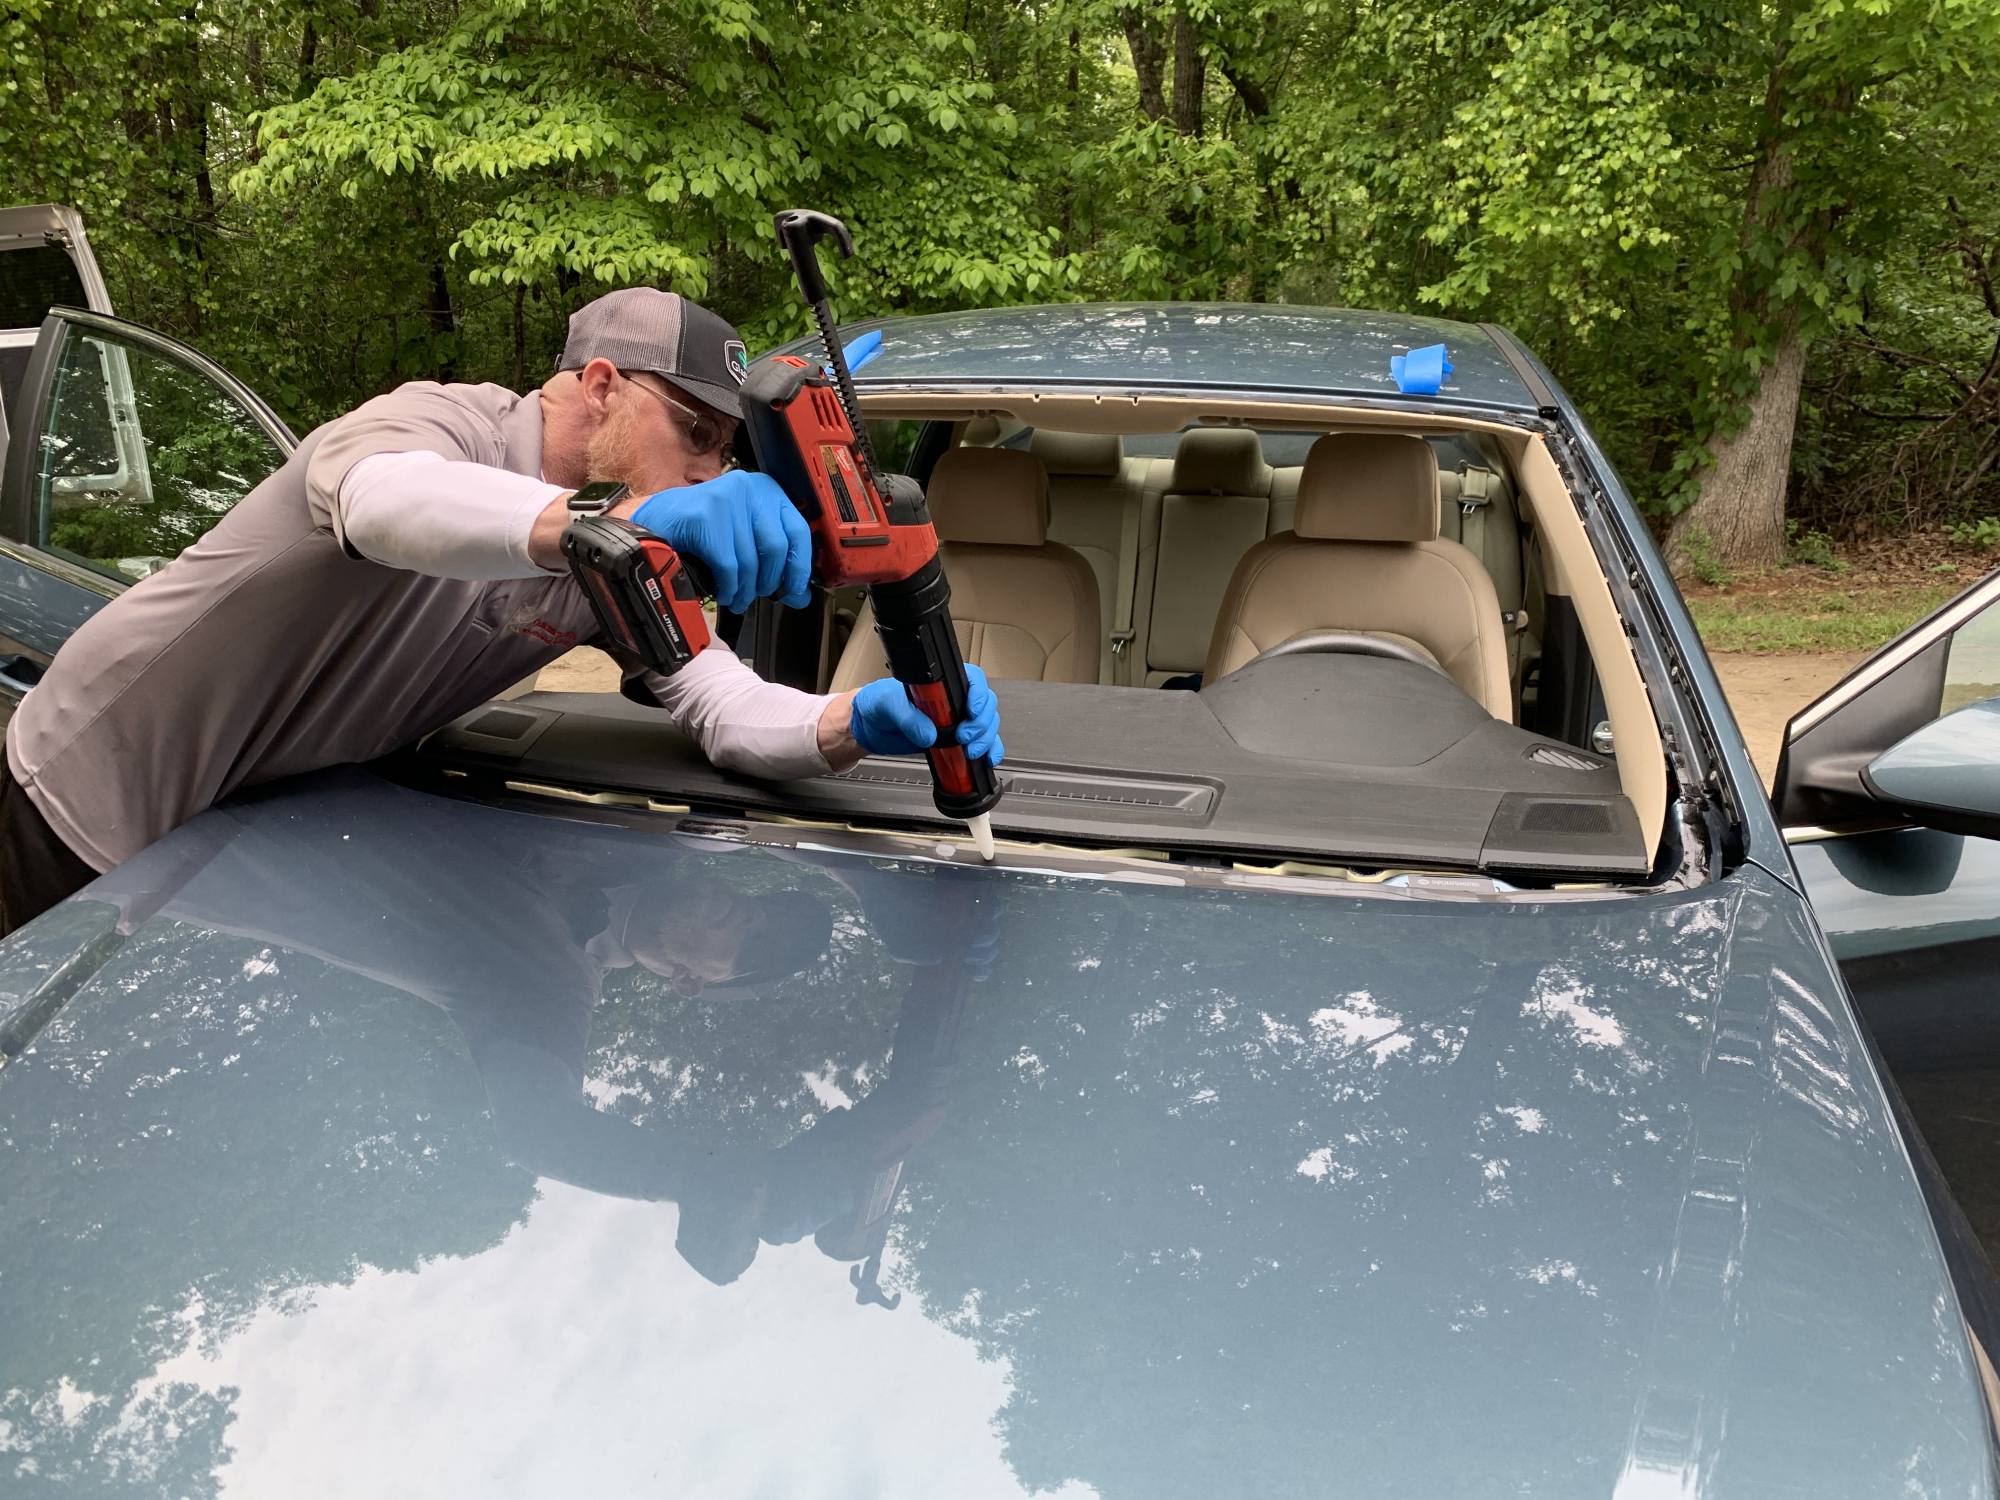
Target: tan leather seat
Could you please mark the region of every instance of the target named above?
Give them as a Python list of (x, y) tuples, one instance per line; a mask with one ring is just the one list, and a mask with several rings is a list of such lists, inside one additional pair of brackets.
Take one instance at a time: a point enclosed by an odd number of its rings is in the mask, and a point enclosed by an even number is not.
[(1119, 588), (1121, 557), (1127, 511), (1139, 505), (1145, 460), (1128, 465), (1122, 453), (1122, 440), (1115, 434), (1088, 434), (1036, 429), (1029, 450), (1047, 473), (1050, 501), (1049, 539), (1077, 551), (1091, 566), (1097, 583), (1100, 608), (1100, 680), (1111, 656), (1109, 633)]
[[(950, 607), (963, 655), (993, 678), (1088, 683), (1098, 682), (1100, 627), (1098, 585), (1090, 563), (1072, 549), (1048, 542), (1049, 510), (1048, 483), (1041, 463), (1028, 453), (998, 448), (957, 448), (946, 453), (933, 471), (928, 499), (952, 593)], [(886, 674), (887, 666), (870, 607), (864, 605), (832, 678), (831, 691), (843, 692)]]
[(1217, 617), (1204, 670), (1204, 683), (1212, 683), (1271, 647), (1313, 630), (1354, 630), (1418, 645), (1438, 662), (1460, 687), (1498, 718), (1512, 719), (1512, 701), (1501, 615), (1493, 583), (1476, 557), (1458, 543), (1439, 539), (1438, 467), (1427, 443), (1410, 435), (1335, 434), (1314, 443), (1301, 477), (1292, 530), (1258, 543), (1238, 563)]
[(1145, 649), (1146, 686), (1158, 686), (1169, 677), (1201, 671), (1219, 609), (1239, 558), (1268, 535), (1273, 470), (1265, 463), (1257, 433), (1243, 429), (1193, 429), (1183, 434), (1177, 446), (1169, 488), (1163, 499)]
[(1075, 549), (1089, 561), (1097, 577), (1103, 632), (1100, 644), (1099, 683), (1129, 685), (1142, 652), (1133, 648), (1147, 617), (1152, 569), (1157, 547), (1161, 501), (1174, 465), (1169, 458), (1124, 455), (1120, 436), (1036, 429), (1029, 451), (1042, 462), (1049, 479), (1051, 510), (1049, 539)]

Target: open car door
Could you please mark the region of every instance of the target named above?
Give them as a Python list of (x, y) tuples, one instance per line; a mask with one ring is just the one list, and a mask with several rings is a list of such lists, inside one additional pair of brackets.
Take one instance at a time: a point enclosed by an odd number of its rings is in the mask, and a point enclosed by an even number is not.
[(216, 364), (173, 338), (105, 314), (57, 306), (44, 319), (12, 405), (13, 429), (0, 478), (0, 723), (7, 717), (69, 635), (120, 590), (164, 567), (286, 459), (298, 442), (287, 427), (253, 392)]
[(2000, 1323), (2000, 1162), (2000, 573), (1994, 573), (1905, 632), (1790, 721), (1773, 795), (1797, 869), (1890, 1080), (1891, 1104), (1905, 1135), (1959, 1292), (1976, 1328)]
[(1852, 991), (1893, 1070), (1963, 1061), (1969, 1038), (1990, 1033), (2000, 1067), (2000, 711), (2000, 572), (1981, 581), (1888, 644), (1790, 722), (1772, 794), (1800, 873)]

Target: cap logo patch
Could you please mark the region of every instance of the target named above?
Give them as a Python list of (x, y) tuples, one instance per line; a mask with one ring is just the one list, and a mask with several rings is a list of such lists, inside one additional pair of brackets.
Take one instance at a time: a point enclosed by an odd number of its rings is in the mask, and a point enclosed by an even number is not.
[(725, 341), (724, 350), (726, 366), (731, 376), (738, 385), (743, 384), (747, 378), (748, 359), (746, 346), (743, 342), (735, 340)]

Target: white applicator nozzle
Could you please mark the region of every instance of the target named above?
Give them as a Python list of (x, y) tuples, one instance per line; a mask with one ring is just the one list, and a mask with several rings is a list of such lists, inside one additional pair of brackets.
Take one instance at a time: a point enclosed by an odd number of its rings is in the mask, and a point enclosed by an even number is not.
[(974, 816), (966, 821), (973, 840), (983, 860), (990, 862), (996, 858), (996, 848), (990, 821), (990, 814), (983, 813)]

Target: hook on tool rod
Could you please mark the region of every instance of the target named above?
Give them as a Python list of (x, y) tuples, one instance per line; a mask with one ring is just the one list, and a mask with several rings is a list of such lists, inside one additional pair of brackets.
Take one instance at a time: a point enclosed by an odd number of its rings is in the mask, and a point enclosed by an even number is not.
[(773, 216), (778, 238), (789, 254), (800, 286), (811, 308), (827, 354), (827, 364), (832, 370), (838, 394), (871, 479), (880, 470), (872, 444), (861, 415), (850, 372), (838, 337), (822, 270), (813, 247), (821, 238), (833, 238), (844, 260), (854, 254), (852, 236), (841, 220), (815, 210), (788, 209)]

